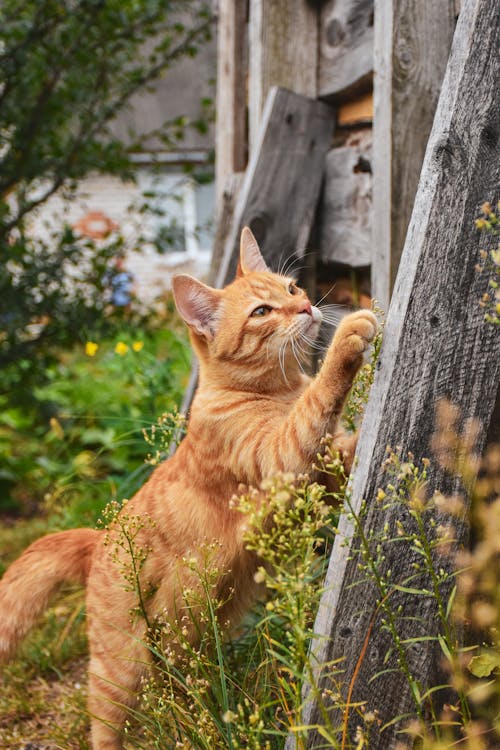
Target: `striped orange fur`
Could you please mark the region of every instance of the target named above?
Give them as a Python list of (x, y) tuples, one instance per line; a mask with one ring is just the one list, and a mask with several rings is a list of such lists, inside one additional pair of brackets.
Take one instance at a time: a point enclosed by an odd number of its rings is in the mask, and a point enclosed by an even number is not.
[[(200, 363), (199, 386), (192, 405), (187, 434), (174, 455), (158, 467), (126, 507), (127, 515), (153, 519), (140, 530), (139, 544), (150, 549), (140, 578), (153, 592), (146, 600), (149, 621), (160, 613), (173, 613), (179, 608), (179, 558), (197, 554), (204, 542), (219, 541), (214, 566), (231, 574), (220, 580), (220, 594), (230, 587), (235, 590), (223, 613), (224, 621), (236, 623), (252, 599), (256, 561), (244, 548), (242, 541), (243, 520), (228, 502), (241, 485), (258, 486), (263, 478), (282, 472), (307, 473), (320, 447), (321, 437), (328, 432), (336, 436), (349, 464), (354, 443), (343, 435), (338, 422), (345, 398), (377, 326), (372, 312), (361, 310), (342, 319), (318, 375), (312, 380), (303, 374), (295, 355), (305, 340), (316, 337), (322, 316), (291, 278), (269, 272), (249, 229), (243, 229), (237, 279), (223, 290), (214, 290), (186, 275), (174, 279), (174, 293), (178, 309), (188, 326), (192, 343)], [(10, 568), (0, 583), (0, 657), (7, 658), (47, 603), (51, 593), (63, 580), (72, 579), (86, 583), (89, 645), (89, 710), (92, 717), (92, 745), (95, 750), (118, 750), (122, 747), (121, 734), (128, 708), (132, 706), (151, 657), (145, 642), (145, 618), (129, 616), (136, 603), (134, 593), (125, 589), (122, 576), (101, 531), (78, 529), (47, 536), (32, 544)]]

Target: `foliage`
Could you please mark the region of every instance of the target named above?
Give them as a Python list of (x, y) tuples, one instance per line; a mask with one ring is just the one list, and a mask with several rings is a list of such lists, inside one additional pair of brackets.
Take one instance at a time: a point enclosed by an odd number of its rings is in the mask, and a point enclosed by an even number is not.
[[(135, 747), (177, 747), (253, 749), (282, 747), (292, 719), (299, 726), (304, 678), (312, 676), (306, 669), (315, 611), (319, 602), (326, 555), (324, 541), (317, 532), (324, 527), (329, 511), (324, 501), (324, 488), (303, 477), (298, 480), (286, 475), (264, 483), (261, 489), (235, 500), (235, 506), (245, 517), (247, 546), (259, 559), (254, 581), (271, 595), (258, 604), (243, 624), (236, 639), (228, 641), (225, 622), (217, 616), (228, 600), (216, 596), (217, 585), (224, 572), (217, 565), (218, 542), (210, 542), (182, 562), (191, 585), (184, 587), (182, 607), (175, 617), (160, 617), (154, 624), (147, 621), (146, 611), (141, 605), (143, 593), (137, 597), (149, 628), (150, 644), (156, 666), (155, 673), (143, 684), (141, 709), (137, 713), (141, 729), (138, 737), (130, 724), (128, 729)], [(140, 591), (139, 574), (145, 551), (133, 545), (144, 519), (127, 518), (120, 526), (119, 550), (133, 549), (130, 565), (120, 565), (127, 589)]]
[[(485, 321), (496, 325), (500, 325), (500, 243), (494, 248), (489, 251), (483, 250), (480, 251), (480, 262), (477, 267), (478, 272), (486, 272), (489, 276), (489, 291), (484, 294), (480, 304), (485, 310)], [(500, 200), (494, 209), (489, 202), (485, 202), (481, 208), (482, 216), (476, 220), (476, 226), (479, 230), (495, 237), (499, 236), (500, 204)]]
[[(248, 521), (247, 545), (261, 560), (255, 578), (266, 587), (265, 601), (259, 602), (236, 636), (229, 643), (215, 613), (222, 604), (214, 595), (215, 582), (221, 574), (208, 553), (201, 567), (187, 559), (201, 583), (193, 600), (193, 589), (186, 590), (188, 616), (161, 624), (160, 635), (151, 645), (162, 679), (152, 678), (144, 684), (142, 709), (136, 713), (144, 730), (139, 739), (134, 734), (134, 747), (256, 748), (283, 748), (285, 738), (292, 732), (298, 749), (304, 747), (310, 729), (318, 731), (328, 747), (342, 749), (369, 748), (371, 735), (384, 729), (369, 705), (352, 705), (352, 685), (343, 684), (342, 663), (323, 665), (321, 677), (309, 646), (314, 635), (314, 614), (322, 592), (321, 577), (325, 564), (318, 532), (331, 522), (324, 489), (306, 479), (287, 476), (265, 483), (260, 491), (242, 497), (237, 503)], [(415, 706), (409, 714), (392, 718), (402, 726), (401, 747), (406, 747), (403, 737), (408, 734), (428, 750), (441, 750), (457, 745), (469, 749), (497, 747), (500, 730), (498, 715), (500, 658), (498, 590), (498, 500), (491, 504), (485, 502), (494, 490), (498, 495), (498, 449), (486, 457), (487, 472), (473, 490), (482, 541), (473, 553), (460, 552), (454, 559), (455, 524), (463, 522), (464, 498), (428, 492), (427, 475), (430, 464), (388, 450), (385, 488), (379, 490), (377, 501), (381, 510), (394, 509), (407, 520), (367, 538), (362, 526), (366, 507), (355, 513), (346, 494), (346, 512), (352, 521), (361, 558), (360, 575), (378, 589), (378, 620), (391, 639), (390, 651), (397, 654), (397, 670), (407, 678)], [(474, 424), (459, 433), (456, 426), (458, 411), (443, 404), (439, 414), (440, 428), (435, 441), (436, 459), (461, 478), (466, 489), (477, 472)], [(412, 649), (433, 640), (438, 646), (448, 682), (438, 687), (424, 684), (408, 658)], [(398, 591), (419, 599), (428, 597), (437, 613), (438, 633), (430, 637), (424, 623), (414, 622), (414, 636), (404, 635), (408, 609), (403, 611), (391, 600)], [(415, 559), (414, 572), (407, 580), (383, 570), (384, 550), (388, 544), (399, 544)], [(319, 702), (321, 720), (312, 728), (301, 723), (305, 683)], [(464, 646), (461, 641), (463, 624), (472, 621), (485, 645)], [(328, 447), (320, 468), (339, 477), (340, 461)], [(190, 616), (196, 617), (202, 645), (193, 647), (188, 626)], [(351, 712), (358, 713), (358, 730), (354, 740), (346, 733)], [(442, 694), (456, 697), (442, 708)]]
[[(195, 0), (160, 2), (149, 0), (122, 0), (118, 3), (84, 0), (67, 3), (56, 0), (26, 0), (20, 9), (17, 0), (5, 0), (0, 11), (0, 73), (2, 84), (0, 95), (1, 173), (0, 188), (3, 235), (21, 223), (21, 219), (67, 182), (77, 180), (93, 170), (130, 177), (130, 164), (125, 146), (113, 135), (112, 120), (134, 94), (158, 78), (181, 57), (195, 55), (199, 44), (210, 37), (212, 20), (208, 4)], [(182, 130), (183, 121), (176, 120), (158, 134), (170, 146)]]
[(376, 366), (380, 353), (383, 336), (383, 317), (381, 308), (375, 307), (374, 311), (378, 318), (381, 324), (375, 336), (370, 353), (369, 359), (365, 362), (356, 375), (343, 411), (342, 419), (345, 429), (351, 432), (355, 432), (358, 426), (368, 400), (369, 393), (375, 376)]
[(123, 322), (121, 332), (113, 338), (101, 340), (94, 334), (68, 351), (60, 351), (58, 360), (47, 368), (46, 382), (33, 390), (34, 405), (30, 408), (9, 404), (6, 397), (0, 397), (0, 447), (3, 457), (0, 479), (2, 494), (0, 508), (4, 511), (31, 511), (42, 502), (51, 514), (52, 522), (60, 526), (93, 525), (109, 498), (129, 496), (142, 484), (152, 468), (144, 463), (144, 444), (142, 430), (153, 423), (156, 415), (176, 407), (180, 401), (189, 367), (189, 359), (186, 341), (170, 329), (176, 320), (171, 316), (158, 320), (158, 328), (147, 331), (129, 327)]
[[(0, 269), (0, 369), (2, 373), (1, 391), (19, 399), (43, 378), (58, 346), (68, 347), (76, 329), (102, 327), (101, 335), (116, 329), (117, 321), (109, 314), (109, 298), (112, 275), (110, 260), (124, 255), (125, 238), (115, 235), (101, 242), (77, 239), (71, 229), (46, 231), (46, 237), (32, 235), (29, 222), (37, 210), (56, 190), (67, 201), (73, 198), (77, 181), (92, 171), (133, 179), (129, 151), (140, 149), (142, 141), (131, 132), (127, 145), (118, 139), (113, 130), (113, 119), (137, 91), (143, 90), (183, 57), (195, 55), (200, 45), (210, 38), (212, 19), (209, 3), (200, 0), (121, 0), (115, 3), (98, 0), (27, 0), (20, 5), (16, 0), (6, 0), (0, 7), (0, 247), (2, 262)], [(155, 131), (155, 137), (168, 146), (180, 139), (189, 123), (181, 115)], [(191, 124), (201, 129), (204, 117)]]
[(68, 589), (59, 599), (57, 605), (45, 613), (40, 624), (28, 637), (20, 649), (15, 661), (3, 667), (0, 685), (0, 750), (19, 750), (30, 746), (30, 740), (38, 746), (43, 734), (59, 747), (77, 750), (90, 750), (86, 739), (88, 720), (85, 711), (85, 684), (86, 654), (85, 613), (82, 591)]

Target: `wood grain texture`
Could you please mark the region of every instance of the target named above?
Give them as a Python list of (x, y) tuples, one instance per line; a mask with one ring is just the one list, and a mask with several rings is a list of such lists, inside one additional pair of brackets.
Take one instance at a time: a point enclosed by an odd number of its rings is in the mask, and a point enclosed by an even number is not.
[(328, 0), (322, 4), (320, 15), (320, 26), (318, 74), (318, 95), (323, 98), (335, 100), (345, 98), (360, 90), (370, 87), (373, 73), (373, 38), (374, 0)]
[(247, 11), (247, 0), (219, 0), (218, 14), (217, 55), (217, 77), (216, 106), (217, 118), (215, 134), (216, 164), (216, 200), (217, 212), (222, 210), (223, 193), (228, 175), (245, 170), (247, 153), (246, 122), (247, 31), (246, 17)]
[(226, 177), (224, 187), (221, 198), (221, 204), (218, 213), (210, 267), (207, 282), (212, 287), (216, 282), (219, 268), (224, 252), (224, 248), (227, 237), (231, 229), (235, 207), (239, 190), (243, 180), (244, 172), (229, 173)]
[(274, 86), (282, 87), (313, 98), (317, 96), (318, 19), (318, 12), (314, 3), (309, 3), (302, 0), (249, 0), (249, 89), (248, 94), (250, 155), (258, 141), (262, 114), (269, 90)]
[(374, 259), (372, 272), (373, 294), (383, 308), (387, 310), (399, 263), (414, 200), (423, 159), (447, 62), (455, 24), (454, 0), (375, 0), (374, 99), (375, 114), (373, 127), (374, 157), (373, 163), (374, 189), (374, 214), (377, 218), (373, 234)]
[[(358, 512), (364, 497), (368, 504), (364, 533), (381, 531), (387, 521), (393, 530), (399, 515), (383, 510), (374, 499), (379, 488), (388, 484), (382, 468), (387, 445), (401, 445), (404, 453), (411, 451), (417, 459), (431, 455), (430, 443), (433, 432), (436, 400), (444, 397), (459, 405), (463, 420), (473, 417), (482, 423), (477, 448), (483, 447), (500, 383), (500, 344), (498, 328), (486, 325), (478, 304), (488, 281), (475, 271), (481, 240), (473, 224), (480, 203), (487, 198), (497, 200), (500, 181), (500, 102), (497, 95), (500, 78), (500, 60), (497, 49), (500, 27), (500, 7), (485, 0), (464, 0), (439, 102), (422, 169), (422, 173), (388, 317), (378, 370), (364, 419), (357, 453), (358, 465), (352, 481), (352, 502)], [(361, 583), (350, 521), (343, 517), (332, 554), (323, 597), (315, 625), (316, 641), (312, 648), (319, 668), (334, 659), (343, 658), (343, 684), (348, 686), (377, 606), (375, 585)], [(391, 645), (376, 616), (366, 654), (354, 685), (353, 701), (366, 701), (369, 710), (377, 710), (383, 723), (412, 709), (407, 681), (398, 673), (378, 674), (395, 666), (394, 655), (383, 661)], [(391, 600), (393, 609), (402, 606), (401, 615), (417, 619), (398, 620), (401, 636), (436, 635), (435, 601), (398, 592)], [(424, 688), (435, 683), (440, 648), (430, 640), (407, 647), (408, 664)], [(381, 572), (392, 568), (394, 583), (408, 578), (415, 558), (410, 548), (392, 544), (385, 547), (386, 559)], [(395, 736), (400, 726), (394, 725), (369, 741), (371, 750), (392, 750), (405, 736)], [(433, 466), (428, 491), (454, 488), (443, 470)], [(307, 702), (302, 723), (313, 724), (319, 719), (314, 700)], [(312, 731), (306, 747), (318, 747), (322, 740)], [(458, 527), (459, 541), (466, 538), (466, 527)], [(405, 525), (411, 521), (402, 508), (400, 518)], [(351, 740), (357, 722), (349, 722)], [(443, 559), (443, 567), (451, 565), (450, 559)], [(291, 738), (286, 748), (295, 747)]]
[(371, 130), (364, 130), (352, 135), (347, 145), (332, 149), (326, 157), (325, 182), (320, 208), (319, 253), (322, 261), (342, 263), (355, 267), (366, 266), (371, 264), (372, 236), (372, 186), (371, 163), (372, 155)]
[(280, 262), (292, 256), (303, 257), (309, 237), (323, 177), (325, 156), (331, 143), (333, 132), (333, 110), (326, 104), (280, 88), (274, 88), (270, 91), (263, 115), (259, 139), (248, 166), (237, 200), (231, 230), (227, 239), (217, 279), (217, 286), (222, 287), (234, 278), (237, 262), (241, 229), (247, 224), (252, 230), (270, 267), (277, 268)]

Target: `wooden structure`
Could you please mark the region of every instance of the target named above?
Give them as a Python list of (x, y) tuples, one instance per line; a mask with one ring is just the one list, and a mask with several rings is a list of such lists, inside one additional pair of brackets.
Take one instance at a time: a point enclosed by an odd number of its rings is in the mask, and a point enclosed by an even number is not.
[[(236, 201), (233, 218), (218, 271), (217, 286), (223, 286), (235, 277), (241, 228), (246, 225), (250, 227), (271, 267), (277, 267), (291, 254), (300, 258), (304, 255), (312, 226), (320, 191), (326, 154), (331, 140), (333, 128), (333, 114), (330, 107), (316, 99), (308, 98), (275, 86), (269, 92), (258, 138)], [(300, 188), (302, 182), (307, 186), (307, 191)]]
[[(495, 52), (500, 32), (500, 12), (484, 0), (464, 1), (430, 139), (386, 327), (379, 368), (366, 411), (357, 454), (359, 463), (352, 483), (352, 505), (359, 512), (363, 497), (371, 503), (363, 528), (367, 536), (389, 524), (392, 529), (399, 519), (407, 529), (410, 522), (408, 511), (383, 511), (373, 499), (388, 481), (382, 469), (387, 444), (400, 445), (405, 453), (411, 451), (416, 457), (429, 456), (436, 401), (443, 396), (459, 405), (463, 420), (474, 417), (481, 425), (477, 449), (484, 447), (500, 381), (500, 356), (498, 330), (485, 325), (478, 303), (483, 282), (476, 272), (477, 246), (474, 224), (477, 208), (484, 196), (494, 194), (500, 183), (500, 104), (495, 94), (500, 80), (500, 60)], [(376, 710), (382, 723), (411, 711), (413, 701), (406, 678), (396, 668), (395, 655), (389, 657), (390, 639), (377, 616), (377, 593), (372, 584), (351, 585), (359, 579), (359, 554), (354, 551), (350, 522), (343, 517), (330, 561), (325, 590), (315, 628), (318, 640), (312, 649), (319, 666), (343, 657), (345, 685), (353, 681), (352, 703), (365, 701), (370, 710)], [(398, 623), (400, 638), (423, 638), (406, 647), (408, 666), (425, 690), (438, 682), (440, 644), (426, 639), (438, 633), (434, 599), (396, 591), (390, 605), (395, 612), (400, 605), (405, 616)], [(415, 559), (408, 546), (387, 545), (381, 575), (393, 569), (395, 585), (409, 579)], [(396, 723), (370, 740), (370, 748), (388, 750), (405, 741)], [(444, 469), (433, 469), (428, 491), (449, 485)], [(305, 708), (304, 724), (314, 724), (317, 718), (313, 700)], [(358, 675), (352, 677), (371, 627), (367, 650)], [(308, 747), (320, 746), (322, 739), (313, 732), (308, 739)], [(466, 525), (458, 525), (458, 543), (465, 541)], [(452, 565), (452, 560), (443, 558), (442, 566)], [(293, 738), (286, 747), (295, 747)]]
[(373, 277), (372, 294), (387, 311), (397, 272), (410, 217), (426, 145), (449, 53), (455, 23), (455, 2), (419, 2), (395, 0), (385, 0), (376, 5), (375, 26), (375, 62), (377, 69), (377, 85), (375, 89), (373, 141), (373, 166), (374, 172), (373, 213), (377, 220), (373, 222)]
[[(464, 0), (443, 84), (458, 4), (449, 0), (365, 0), (340, 0), (325, 2), (250, 0), (245, 45), (235, 46), (236, 31), (229, 33), (229, 49), (220, 38), (221, 54), (228, 56), (227, 70), (242, 80), (235, 57), (244, 46), (249, 63), (248, 134), (249, 165), (244, 178), (234, 181), (242, 149), (234, 147), (242, 130), (241, 113), (218, 111), (232, 135), (219, 154), (218, 185), (239, 185), (238, 192), (226, 189), (225, 238), (220, 236), (218, 285), (228, 281), (234, 268), (237, 240), (243, 222), (251, 224), (271, 265), (283, 250), (302, 256), (311, 230), (319, 264), (371, 265), (373, 287), (388, 305), (404, 241), (404, 250), (389, 313), (379, 369), (364, 421), (358, 451), (359, 464), (353, 480), (352, 501), (357, 509), (364, 497), (370, 506), (365, 523), (367, 533), (397, 521), (374, 506), (373, 499), (384, 482), (381, 468), (387, 443), (420, 457), (429, 455), (436, 400), (443, 395), (460, 405), (464, 417), (481, 419), (480, 449), (484, 444), (500, 381), (498, 331), (484, 325), (478, 304), (482, 281), (475, 271), (477, 244), (473, 221), (479, 204), (499, 188), (499, 104), (495, 97), (500, 80), (499, 59), (494, 49), (500, 32), (500, 10), (487, 0)], [(348, 546), (335, 543), (315, 631), (319, 636), (312, 649), (321, 676), (322, 665), (342, 657), (345, 665), (344, 683), (353, 685), (352, 701), (365, 702), (384, 721), (407, 711), (411, 703), (408, 686), (397, 673), (381, 674), (392, 665), (387, 638), (376, 617), (377, 597), (369, 585), (351, 586), (357, 579), (357, 562), (350, 523), (344, 517), (339, 530)], [(421, 598), (420, 605), (400, 591), (394, 595), (393, 607), (411, 607), (400, 637), (435, 635), (432, 599)], [(436, 642), (421, 639), (408, 648), (408, 662), (424, 686), (435, 684)], [(401, 741), (396, 723), (372, 740), (370, 747), (391, 750)], [(386, 553), (386, 563), (403, 581), (413, 560), (398, 557), (394, 545)], [(308, 32), (304, 43), (278, 26), (287, 13)], [(221, 19), (242, 18), (244, 3), (220, 0)], [(371, 85), (375, 79), (375, 152), (373, 161), (367, 143), (371, 134)], [(314, 725), (318, 719), (315, 701), (306, 701), (302, 725)], [(319, 186), (320, 152), (324, 155), (325, 186), (312, 224)], [(274, 83), (296, 92), (296, 96), (274, 89), (261, 117), (264, 95)], [(304, 146), (312, 136), (314, 157), (307, 172)], [(324, 746), (324, 741), (311, 730), (307, 747)], [(375, 192), (375, 219), (370, 221), (370, 180)], [(363, 226), (350, 209), (357, 200), (362, 209)], [(435, 469), (431, 486), (440, 486), (443, 476)], [(286, 199), (275, 201), (281, 185), (286, 185)], [(357, 674), (358, 657), (367, 643), (366, 655)], [(305, 56), (316, 76), (303, 69)], [(295, 737), (288, 738), (287, 750), (295, 749)], [(465, 538), (465, 527), (459, 530), (459, 541)], [(297, 132), (286, 127), (301, 122)], [(352, 741), (356, 726), (349, 724)], [(439, 104), (429, 139), (439, 93)], [(366, 241), (356, 235), (359, 226)]]
[[(315, 253), (314, 263), (320, 266), (319, 281), (330, 285), (343, 276), (352, 277), (351, 269), (362, 269), (367, 278), (371, 269), (373, 295), (387, 309), (415, 193), (420, 169), (454, 30), (457, 0), (388, 0), (219, 0), (218, 69), (216, 148), (216, 183), (219, 217), (226, 215), (226, 202), (234, 206), (234, 173), (241, 173), (258, 148), (264, 105), (270, 88), (278, 86), (331, 104), (336, 125), (327, 156), (323, 197), (319, 205), (313, 237), (308, 239), (308, 250)], [(214, 266), (219, 262), (223, 243), (218, 243)], [(372, 122), (375, 146), (372, 159)]]

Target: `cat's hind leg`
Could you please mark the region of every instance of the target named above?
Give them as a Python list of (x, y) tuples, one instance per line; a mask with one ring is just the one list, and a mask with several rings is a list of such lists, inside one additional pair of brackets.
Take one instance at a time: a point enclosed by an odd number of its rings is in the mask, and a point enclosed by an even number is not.
[[(123, 730), (131, 708), (136, 705), (142, 678), (149, 668), (150, 662), (150, 653), (144, 642), (139, 638), (135, 639), (132, 634), (126, 633), (119, 640), (115, 633), (105, 631), (100, 633), (98, 642), (91, 643), (91, 657), (89, 667), (88, 692), (88, 708), (91, 718), (92, 750), (122, 750)], [(108, 647), (103, 646), (107, 641)]]

